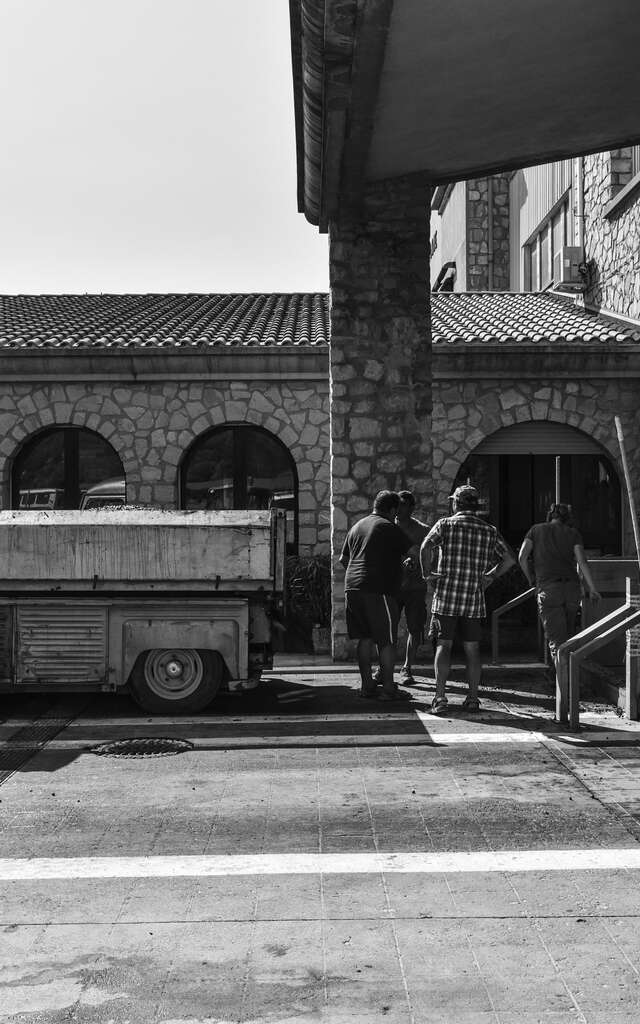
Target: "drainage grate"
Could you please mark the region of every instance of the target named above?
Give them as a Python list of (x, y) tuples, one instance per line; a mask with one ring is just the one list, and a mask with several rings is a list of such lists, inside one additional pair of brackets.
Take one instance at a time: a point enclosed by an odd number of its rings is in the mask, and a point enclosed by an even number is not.
[(194, 749), (194, 744), (186, 740), (161, 737), (154, 738), (133, 738), (104, 743), (91, 748), (89, 752), (100, 756), (135, 757), (157, 757), (177, 754)]

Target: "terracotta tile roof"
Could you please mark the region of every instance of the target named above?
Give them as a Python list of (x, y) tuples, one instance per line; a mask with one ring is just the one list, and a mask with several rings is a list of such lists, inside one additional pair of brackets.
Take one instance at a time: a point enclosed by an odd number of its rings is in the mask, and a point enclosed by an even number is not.
[(329, 344), (329, 295), (317, 293), (293, 293), (289, 294), (166, 294), (28, 295), (0, 296), (0, 349), (56, 348), (61, 349), (111, 348), (202, 347), (323, 346)]
[(537, 344), (590, 343), (594, 344), (633, 343), (640, 341), (640, 329), (601, 314), (595, 314), (578, 307), (569, 299), (547, 293), (496, 293), (482, 292), (452, 293), (431, 294), (432, 340), (434, 344), (480, 344), (484, 343)]
[[(0, 349), (159, 348), (327, 346), (329, 338), (329, 296), (323, 293), (251, 294), (80, 295), (0, 296)], [(495, 344), (634, 343), (640, 342), (640, 328), (576, 307), (571, 300), (547, 293), (432, 293), (432, 342), (437, 345)]]

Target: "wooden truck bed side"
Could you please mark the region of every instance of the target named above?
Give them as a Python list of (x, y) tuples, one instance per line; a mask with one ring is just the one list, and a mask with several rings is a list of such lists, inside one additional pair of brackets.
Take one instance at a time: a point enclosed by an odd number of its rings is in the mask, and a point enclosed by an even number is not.
[(262, 588), (272, 590), (276, 575), (281, 576), (281, 554), (273, 544), (272, 520), (279, 514), (268, 511), (194, 512), (132, 509), (128, 510), (0, 512), (0, 562), (3, 588), (22, 590), (45, 589), (134, 590), (145, 589), (248, 592)]

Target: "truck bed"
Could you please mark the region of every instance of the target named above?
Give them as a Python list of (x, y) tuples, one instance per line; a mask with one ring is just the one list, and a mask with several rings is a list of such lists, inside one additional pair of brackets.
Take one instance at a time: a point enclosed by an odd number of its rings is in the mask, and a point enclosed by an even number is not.
[(0, 560), (3, 590), (101, 590), (123, 591), (134, 589), (189, 591), (250, 591), (264, 587), (272, 590), (277, 574), (271, 519), (280, 513), (265, 511), (188, 512), (156, 509), (120, 508), (89, 511), (0, 511)]

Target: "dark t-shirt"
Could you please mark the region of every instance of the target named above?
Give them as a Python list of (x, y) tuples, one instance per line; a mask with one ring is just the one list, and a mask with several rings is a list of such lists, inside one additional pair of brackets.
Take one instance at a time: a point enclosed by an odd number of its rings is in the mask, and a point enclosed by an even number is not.
[(357, 590), (381, 594), (398, 594), (402, 579), (402, 559), (413, 543), (397, 525), (374, 513), (357, 522), (347, 534), (341, 555), (342, 565), (348, 559), (345, 578), (345, 590)]
[(533, 564), (536, 583), (547, 582), (555, 580), (577, 580), (576, 558), (574, 551), (575, 545), (583, 545), (582, 536), (576, 528), (563, 523), (558, 520), (533, 525), (525, 536), (533, 545)]

